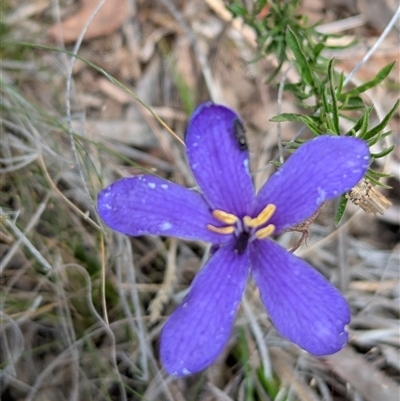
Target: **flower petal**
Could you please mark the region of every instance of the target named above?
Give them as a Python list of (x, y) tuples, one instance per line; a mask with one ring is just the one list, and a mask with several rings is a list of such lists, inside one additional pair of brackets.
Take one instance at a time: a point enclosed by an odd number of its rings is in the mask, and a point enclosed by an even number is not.
[(347, 302), (336, 288), (320, 274), (304, 261), (286, 250), (271, 240), (255, 241), (250, 244), (253, 277), (260, 290), (261, 298), (275, 327), (280, 334), (312, 354), (318, 356), (332, 354), (342, 349), (347, 342), (348, 336), (345, 326), (350, 322), (350, 312)]
[(133, 236), (146, 235), (156, 235), (173, 236), (181, 238), (202, 240), (219, 244), (228, 241), (232, 236), (214, 233), (207, 229), (206, 224), (212, 224), (219, 227), (220, 223), (212, 215), (209, 207), (200, 194), (179, 185), (151, 175), (139, 175), (139, 176), (124, 178), (117, 181), (102, 191), (98, 197), (98, 211), (104, 222), (114, 230)]
[(266, 205), (271, 203), (277, 206), (276, 212), (269, 222), (276, 226), (276, 233), (300, 223), (315, 213), (319, 206), (324, 202), (346, 192), (356, 185), (365, 174), (367, 170), (370, 157), (367, 144), (362, 140), (355, 138), (324, 135), (313, 139), (300, 147), (267, 182), (260, 190), (256, 198), (257, 206), (254, 215), (258, 214)]
[(193, 173), (198, 184), (212, 208), (232, 213), (240, 217), (248, 213), (248, 209), (254, 198), (254, 191), (249, 169), (249, 154), (247, 148), (241, 141), (243, 126), (239, 117), (234, 111), (224, 106), (214, 104), (209, 101), (199, 106), (193, 113), (186, 132), (187, 157)]
[(219, 355), (228, 341), (235, 317), (245, 286), (248, 274), (249, 264), (248, 252), (240, 255), (234, 252), (234, 240), (229, 243), (218, 249), (195, 278), (186, 297), (182, 303), (173, 313), (162, 330), (160, 348), (161, 361), (167, 372), (175, 376), (180, 376), (195, 373), (209, 366)]

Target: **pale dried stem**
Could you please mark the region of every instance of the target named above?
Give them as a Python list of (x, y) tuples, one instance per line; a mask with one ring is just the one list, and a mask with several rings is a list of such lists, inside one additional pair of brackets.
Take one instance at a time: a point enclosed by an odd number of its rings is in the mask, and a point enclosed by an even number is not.
[[(34, 227), (35, 227), (46, 208), (46, 206), (52, 192), (48, 192), (43, 202), (40, 203), (35, 213), (31, 218), (26, 227), (24, 231), (24, 235), (27, 236)], [(20, 236), (14, 243), (3, 258), (0, 264), (0, 275), (3, 271), (19, 249), (23, 243), (23, 240)]]
[(393, 28), (395, 26), (396, 22), (400, 15), (400, 6), (399, 6), (393, 16), (384, 30), (375, 43), (358, 64), (354, 68), (346, 78), (344, 81), (343, 86), (350, 82), (353, 76), (371, 57), (377, 50), (383, 42), (386, 37)]
[(260, 325), (259, 325), (250, 305), (245, 296), (244, 296), (242, 300), (242, 304), (246, 315), (248, 319), (257, 344), (258, 350), (259, 350), (263, 368), (263, 372), (265, 376), (268, 380), (272, 380), (273, 376), (273, 372), (271, 360), (269, 354), (268, 349), (265, 342)]
[(66, 281), (66, 277), (62, 275), (61, 259), (61, 255), (57, 254), (56, 259), (55, 266), (53, 270), (55, 280), (55, 289), (58, 301), (59, 299), (58, 308), (59, 320), (64, 330), (64, 335), (66, 342), (70, 348), (73, 367), (72, 368), (72, 383), (73, 383), (70, 396), (72, 400), (78, 400), (79, 394), (79, 351), (75, 346), (77, 338), (71, 316), (71, 310), (68, 303), (68, 297), (65, 292), (64, 283)]
[(100, 0), (90, 17), (86, 22), (75, 44), (72, 52), (73, 56), (71, 58), (69, 68), (67, 72), (66, 91), (66, 114), (68, 133), (70, 141), (70, 147), (75, 159), (75, 166), (78, 172), (81, 179), (82, 184), (87, 196), (88, 200), (91, 205), (93, 210), (96, 210), (96, 208), (88, 187), (87, 184), (85, 174), (82, 166), (80, 160), (76, 147), (72, 125), (71, 112), (71, 97), (72, 79), (73, 69), (76, 59), (75, 55), (77, 55), (81, 45), (86, 32), (92, 22), (104, 4), (106, 0)]
[(51, 271), (52, 267), (50, 263), (45, 259), (37, 248), (32, 244), (24, 233), (18, 228), (14, 222), (9, 219), (6, 215), (2, 208), (0, 206), (0, 217), (8, 228), (11, 230), (18, 239), (21, 244), (25, 245), (34, 258), (38, 261), (47, 272)]
[[(117, 235), (117, 242), (116, 253), (122, 256), (116, 259), (116, 272), (118, 283), (117, 287), (121, 301), (124, 313), (128, 320), (132, 330), (137, 335), (140, 351), (140, 360), (142, 368), (142, 375), (141, 379), (147, 381), (149, 378), (149, 370), (147, 360), (147, 355), (152, 353), (151, 352), (146, 342), (147, 334), (143, 320), (143, 312), (138, 293), (138, 287), (136, 277), (135, 267), (133, 263), (132, 247), (128, 238), (121, 235)], [(128, 290), (130, 301), (134, 308), (135, 317), (133, 317), (129, 304), (126, 290)], [(126, 286), (125, 291), (122, 283), (127, 282), (128, 286)]]
[(176, 274), (176, 262), (177, 240), (173, 238), (169, 241), (170, 245), (167, 255), (167, 264), (163, 282), (161, 288), (157, 293), (155, 297), (151, 302), (149, 306), (150, 316), (150, 323), (155, 323), (160, 317), (165, 304), (168, 302), (173, 292)]

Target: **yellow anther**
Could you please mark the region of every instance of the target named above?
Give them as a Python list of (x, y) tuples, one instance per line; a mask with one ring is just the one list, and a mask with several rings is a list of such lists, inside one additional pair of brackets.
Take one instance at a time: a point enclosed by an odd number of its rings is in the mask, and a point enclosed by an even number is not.
[(210, 224), (207, 224), (207, 227), (210, 231), (221, 234), (230, 234), (234, 233), (235, 229), (235, 227), (234, 226), (216, 227)]
[(257, 217), (253, 218), (249, 216), (245, 216), (243, 219), (244, 224), (248, 227), (253, 228), (257, 227), (266, 223), (276, 211), (276, 206), (273, 204), (268, 204), (260, 213)]
[(215, 218), (224, 223), (229, 224), (233, 224), (237, 222), (238, 221), (238, 217), (233, 214), (225, 212), (221, 210), (215, 209), (212, 213)]
[(276, 205), (272, 204), (268, 204), (262, 211), (259, 215), (258, 217), (260, 220), (260, 225), (266, 223), (272, 216), (275, 213), (276, 209)]
[(245, 225), (245, 226), (250, 227), (256, 227), (258, 225), (257, 222), (257, 218), (251, 218), (251, 217), (246, 215), (245, 217), (244, 215), (243, 221)]
[(269, 225), (255, 232), (256, 237), (259, 239), (263, 239), (268, 237), (274, 233), (276, 227), (272, 224)]

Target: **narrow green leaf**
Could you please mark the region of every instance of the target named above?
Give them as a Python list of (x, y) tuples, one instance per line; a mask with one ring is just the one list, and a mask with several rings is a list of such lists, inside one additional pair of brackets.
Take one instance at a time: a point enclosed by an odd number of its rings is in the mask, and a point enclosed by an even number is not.
[(368, 145), (369, 149), (370, 148), (382, 139), (382, 134), (381, 132), (377, 134), (373, 137), (366, 141)]
[(313, 53), (316, 60), (320, 54), (325, 47), (325, 43), (323, 42), (318, 43), (315, 47), (314, 46)]
[(282, 113), (270, 119), (270, 121), (275, 122), (301, 122), (307, 126), (311, 131), (314, 135), (321, 135), (321, 131), (318, 128), (317, 123), (320, 121), (315, 117), (311, 116), (307, 116), (291, 113)]
[(359, 96), (356, 96), (352, 97), (346, 98), (342, 105), (340, 107), (341, 110), (357, 110), (362, 109), (365, 107), (362, 98)]
[[(298, 99), (301, 100), (306, 99), (310, 97), (310, 94), (305, 92), (304, 92), (302, 83), (297, 83), (291, 84), (293, 83), (289, 83), (284, 85), (284, 91), (288, 91)], [(268, 81), (267, 84), (269, 81), (268, 79)]]
[(285, 59), (282, 59), (279, 64), (271, 75), (272, 76), (268, 77), (266, 84), (267, 82), (267, 84), (271, 83), (278, 74), (280, 71), (282, 67), (284, 62), (285, 62)]
[[(279, 378), (274, 374), (270, 377), (266, 376), (265, 372), (262, 366), (261, 366), (255, 371), (257, 372), (257, 376), (264, 391), (266, 391), (269, 397), (268, 399), (274, 400), (277, 399), (278, 394), (280, 389), (282, 385), (280, 382)], [(257, 398), (258, 399), (265, 399), (265, 395)]]
[(281, 167), (282, 163), (278, 161), (273, 161), (275, 160), (269, 162), (273, 165), (273, 166), (277, 168)]
[(334, 131), (338, 135), (340, 135), (339, 120), (338, 104), (337, 102), (336, 91), (334, 87), (334, 72), (333, 67), (334, 63), (334, 59), (331, 59), (328, 66), (329, 85), (332, 104), (332, 119)]
[(378, 180), (370, 176), (369, 172), (368, 170), (365, 177), (368, 178), (369, 181), (376, 186), (382, 187), (383, 188), (390, 189), (391, 187), (387, 185), (382, 183)]
[(396, 112), (399, 107), (400, 103), (400, 99), (398, 99), (394, 106), (392, 108), (379, 124), (377, 125), (366, 133), (362, 139), (367, 140), (371, 138), (384, 129), (387, 125)]
[[(365, 126), (365, 123), (367, 108), (366, 108), (363, 113), (352, 128), (344, 135), (349, 136), (355, 136), (356, 133), (361, 129), (362, 129), (363, 123)], [(354, 135), (352, 134), (349, 133), (354, 133)], [(359, 137), (361, 136), (359, 135), (358, 135)], [(367, 120), (368, 122), (368, 119)]]
[[(328, 97), (327, 88), (323, 87), (321, 83), (320, 87), (321, 86), (319, 90), (321, 95), (322, 105), (322, 110), (325, 112), (323, 113), (328, 113), (329, 111), (329, 104)], [(321, 114), (322, 116), (322, 113)]]
[(371, 112), (372, 112), (373, 107), (372, 105), (368, 107), (367, 107), (362, 116), (360, 131), (359, 137), (362, 138), (365, 136), (367, 131), (368, 131), (369, 125), (369, 120)]
[(340, 199), (339, 198), (339, 203), (335, 213), (334, 220), (336, 226), (338, 226), (340, 223), (344, 215), (348, 200), (345, 196), (346, 195), (342, 195)]
[(385, 132), (384, 133), (382, 132), (379, 133), (370, 139), (366, 141), (368, 145), (369, 149), (370, 148), (381, 140), (393, 134), (393, 131), (391, 130)]
[(248, 344), (244, 330), (241, 328), (239, 331), (238, 353), (241, 360), (244, 373), (244, 380), (245, 388), (244, 386), (245, 395), (245, 399), (250, 401), (254, 401), (254, 386), (252, 378), (252, 370), (249, 361), (250, 358), (249, 353)]
[(338, 97), (341, 93), (343, 88), (344, 80), (344, 76), (343, 72), (341, 74), (340, 72), (338, 87), (337, 89)]
[(382, 68), (373, 79), (345, 93), (344, 93), (340, 96), (340, 100), (343, 100), (345, 97), (358, 95), (376, 86), (382, 82), (389, 74), (393, 68), (395, 64), (395, 60), (393, 62)]
[(297, 149), (306, 142), (307, 142), (307, 140), (297, 139), (294, 141), (282, 141), (282, 144), (285, 148), (294, 149), (294, 150)]
[(369, 169), (368, 172), (369, 175), (377, 179), (384, 178), (389, 178), (393, 175), (385, 173), (381, 172), (378, 172), (371, 169)]
[(295, 34), (289, 26), (286, 31), (286, 40), (289, 47), (293, 53), (296, 60), (296, 66), (298, 69), (301, 76), (306, 84), (311, 87), (314, 87), (314, 84), (311, 69), (306, 59), (305, 55)]
[(375, 158), (375, 159), (384, 157), (385, 156), (391, 153), (395, 147), (395, 145), (393, 145), (386, 149), (381, 152), (377, 153), (372, 153), (371, 156)]
[(322, 132), (329, 133), (330, 133), (337, 136), (338, 134), (336, 131), (335, 125), (332, 118), (328, 113), (325, 117), (325, 120), (322, 126), (320, 127)]
[(286, 122), (290, 121), (291, 122), (302, 122), (309, 121), (312, 123), (316, 123), (320, 122), (318, 118), (313, 116), (309, 116), (293, 113), (282, 113), (275, 116), (270, 119), (271, 122)]

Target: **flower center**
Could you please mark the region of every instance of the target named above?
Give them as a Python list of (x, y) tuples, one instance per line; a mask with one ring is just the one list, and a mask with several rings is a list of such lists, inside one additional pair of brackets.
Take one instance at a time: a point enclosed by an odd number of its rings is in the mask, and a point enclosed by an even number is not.
[(241, 219), (235, 215), (218, 209), (214, 210), (212, 213), (215, 218), (225, 224), (225, 226), (219, 227), (209, 224), (207, 224), (207, 228), (211, 231), (221, 234), (234, 234), (237, 238), (236, 250), (240, 255), (244, 252), (248, 243), (255, 239), (263, 239), (268, 237), (274, 233), (275, 229), (275, 225), (271, 224), (265, 225), (270, 219), (276, 211), (276, 205), (272, 204), (268, 204), (259, 214), (259, 215), (253, 218), (246, 215)]

